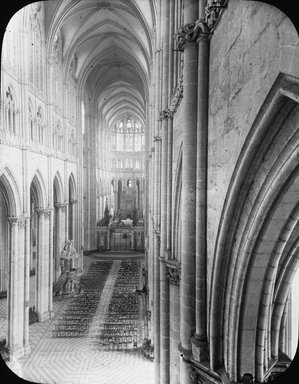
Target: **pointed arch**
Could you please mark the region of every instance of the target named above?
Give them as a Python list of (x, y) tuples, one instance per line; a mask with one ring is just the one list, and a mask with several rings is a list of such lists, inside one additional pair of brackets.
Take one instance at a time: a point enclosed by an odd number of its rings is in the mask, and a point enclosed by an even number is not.
[[(64, 197), (63, 190), (63, 185), (61, 177), (59, 172), (57, 171), (53, 179), (53, 185), (56, 195), (56, 201), (57, 203), (61, 203), (63, 200), (63, 195)], [(53, 196), (53, 201), (55, 201), (54, 197)]]
[(32, 191), (35, 195), (38, 206), (38, 208), (44, 208), (46, 207), (47, 197), (46, 189), (44, 179), (43, 179), (41, 171), (37, 169), (34, 175), (30, 184), (30, 188), (32, 188)]
[(8, 166), (5, 166), (0, 172), (0, 189), (7, 205), (8, 215), (12, 217), (21, 215), (21, 201), (20, 197), (19, 190), (16, 180), (12, 172)]
[[(294, 272), (298, 267), (297, 252), (289, 252), (298, 247), (297, 241), (299, 237), (299, 212), (298, 205), (299, 183), (299, 170), (297, 156), (299, 137), (296, 121), (299, 115), (299, 108), (296, 101), (299, 94), (298, 79), (281, 73), (266, 98), (246, 139), (235, 168), (227, 194), (218, 230), (212, 276), (210, 307), (210, 359), (213, 370), (224, 366), (232, 381), (238, 381), (245, 372), (250, 372), (260, 382), (264, 382), (279, 359), (280, 349), (279, 341), (284, 330), (282, 326), (287, 297), (286, 285), (290, 286)], [(248, 359), (248, 353), (253, 357)]]
[(75, 179), (73, 173), (71, 173), (69, 177), (69, 191), (70, 199), (76, 199), (77, 193), (76, 188), (76, 184)]

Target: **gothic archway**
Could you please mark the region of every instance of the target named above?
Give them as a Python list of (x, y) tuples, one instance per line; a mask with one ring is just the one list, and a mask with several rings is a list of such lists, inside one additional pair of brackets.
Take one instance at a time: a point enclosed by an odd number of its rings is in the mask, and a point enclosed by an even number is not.
[[(210, 357), (213, 369), (218, 369), (223, 365), (231, 380), (240, 380), (245, 373), (249, 373), (259, 382), (265, 382), (279, 365), (280, 356), (287, 352), (287, 346), (281, 342), (285, 335), (284, 316), (289, 316), (285, 311), (292, 281), (299, 264), (297, 254), (299, 234), (299, 170), (297, 158), (297, 149), (299, 145), (299, 134), (295, 122), (299, 115), (299, 109), (294, 92), (298, 87), (298, 81), (281, 73), (264, 103), (246, 140), (234, 171), (220, 222), (215, 252), (215, 260), (212, 279), (210, 317), (211, 348)], [(248, 359), (249, 353), (253, 358)]]

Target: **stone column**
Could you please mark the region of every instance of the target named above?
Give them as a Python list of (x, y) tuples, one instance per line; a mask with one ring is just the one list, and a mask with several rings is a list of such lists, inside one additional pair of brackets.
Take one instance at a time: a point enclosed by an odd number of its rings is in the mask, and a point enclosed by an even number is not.
[(161, 82), (161, 62), (162, 62), (160, 45), (161, 41), (161, 25), (160, 27), (161, 19), (157, 24), (156, 36), (155, 57), (154, 63), (155, 67), (155, 89), (154, 122), (153, 120), (154, 128), (153, 158), (154, 162), (154, 182), (153, 217), (153, 223), (154, 227), (153, 242), (154, 274), (153, 278), (154, 282), (154, 343), (155, 365), (155, 383), (160, 384), (160, 258), (160, 203), (161, 193), (160, 154), (160, 125), (159, 114), (161, 110), (161, 99), (160, 101), (161, 94), (160, 90)]
[(30, 219), (26, 217), (25, 234), (25, 250), (24, 273), (24, 279), (25, 277), (24, 286), (24, 351), (26, 355), (30, 353), (29, 334), (29, 311), (30, 289)]
[(18, 358), (24, 354), (23, 343), (24, 345), (24, 219), (20, 219), (15, 217), (8, 218), (10, 225), (10, 271), (8, 293), (8, 346), (10, 349), (10, 359)]
[[(160, 359), (161, 363), (160, 374), (161, 384), (165, 384), (169, 383), (169, 286), (167, 276), (167, 271), (163, 264), (160, 267), (160, 351)], [(161, 187), (161, 230), (160, 253), (161, 262), (165, 259), (165, 255), (167, 242), (167, 152), (168, 140), (167, 142), (168, 135), (167, 118), (162, 121), (162, 159), (161, 180), (162, 178)]]
[[(200, 362), (208, 359), (207, 336), (207, 311), (206, 290), (207, 248), (206, 235), (207, 237), (207, 157), (208, 123), (209, 78), (209, 33), (205, 32), (202, 28), (197, 40), (198, 48), (198, 93), (197, 116), (197, 164), (196, 187), (196, 300), (195, 304), (196, 314), (196, 331), (192, 343), (193, 357)], [(205, 1), (200, 1), (199, 19), (203, 18)]]
[(53, 220), (52, 211), (54, 215), (54, 213), (52, 209), (47, 216), (48, 218), (48, 231), (49, 235), (48, 240), (48, 252), (46, 252), (46, 254), (48, 258), (48, 307), (49, 317), (52, 318), (54, 317), (53, 306), (53, 270), (54, 266), (53, 259)]
[(60, 257), (61, 252), (63, 247), (63, 241), (62, 232), (61, 228), (63, 228), (61, 224), (62, 218), (62, 212), (63, 206), (60, 205), (62, 204), (56, 203), (54, 207), (57, 217), (57, 219), (55, 223), (55, 232), (57, 237), (56, 242), (56, 248), (57, 249), (53, 250), (55, 257), (55, 280), (57, 281), (61, 274)]
[(154, 267), (154, 335), (155, 357), (156, 366), (155, 373), (155, 383), (160, 383), (160, 325), (160, 176), (160, 146), (159, 144), (160, 138), (158, 135), (155, 140), (155, 174), (154, 181), (155, 179), (154, 190), (155, 195), (154, 202), (154, 228), (153, 245)]
[(49, 297), (49, 225), (50, 209), (38, 209), (37, 211), (39, 216), (38, 225), (38, 241), (37, 264), (37, 310), (39, 321), (46, 321), (49, 317), (48, 305), (49, 301), (48, 299)]
[(196, 222), (195, 218), (196, 204), (196, 154), (197, 150), (196, 146), (197, 138), (197, 71), (198, 59), (197, 46), (194, 42), (190, 42), (188, 34), (189, 26), (197, 19), (198, 11), (198, 0), (186, 0), (184, 6), (184, 22), (186, 25), (182, 27), (178, 33), (179, 37), (184, 40), (184, 44), (179, 44), (179, 48), (184, 49), (184, 71), (183, 69), (184, 92), (182, 109), (184, 125), (183, 130), (182, 178), (182, 212), (181, 210), (182, 224), (181, 263), (180, 306), (180, 343), (179, 348), (181, 356), (180, 371), (180, 384), (192, 384), (191, 373), (191, 367), (187, 362), (190, 358), (192, 353), (191, 338), (195, 330), (195, 232)]
[[(168, 122), (167, 109), (169, 101), (168, 98), (168, 87), (169, 77), (168, 73), (169, 65), (169, 14), (170, 2), (168, 1), (162, 3), (162, 36), (163, 57), (162, 74), (162, 110), (160, 113), (160, 118), (162, 122), (161, 162), (161, 218), (160, 255), (161, 263), (165, 258), (165, 253), (167, 246), (167, 172), (168, 150)], [(169, 355), (169, 285), (167, 277), (167, 271), (164, 265), (160, 264), (160, 384), (169, 384), (169, 364), (170, 360)]]

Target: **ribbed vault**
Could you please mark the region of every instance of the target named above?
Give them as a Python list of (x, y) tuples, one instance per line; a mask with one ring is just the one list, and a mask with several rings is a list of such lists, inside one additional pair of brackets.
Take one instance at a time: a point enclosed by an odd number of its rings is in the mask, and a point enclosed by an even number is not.
[(145, 123), (145, 105), (149, 90), (150, 72), (150, 62), (152, 54), (152, 36), (155, 23), (155, 0), (127, 1), (116, 0), (111, 2), (88, 0), (80, 1), (66, 0), (58, 3), (47, 2), (45, 12), (46, 24), (49, 34), (49, 50), (55, 40), (55, 36), (59, 33), (63, 42), (63, 60), (66, 64), (64, 69), (67, 74), (70, 70), (70, 66), (74, 66), (75, 76), (79, 85), (79, 91), (82, 96), (87, 85), (94, 109), (98, 109), (109, 128), (124, 112), (132, 114)]

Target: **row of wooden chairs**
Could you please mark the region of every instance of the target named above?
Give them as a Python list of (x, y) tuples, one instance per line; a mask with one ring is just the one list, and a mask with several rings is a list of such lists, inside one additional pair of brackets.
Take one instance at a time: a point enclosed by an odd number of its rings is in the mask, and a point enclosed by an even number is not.
[(108, 312), (105, 318), (104, 328), (99, 338), (98, 343), (100, 349), (105, 350), (127, 350), (137, 347), (138, 313), (139, 308), (138, 303), (138, 296), (134, 293), (139, 282), (139, 274), (140, 266), (139, 262), (133, 261), (123, 261), (120, 266), (118, 276), (115, 282), (113, 294), (108, 308)]
[(80, 278), (81, 292), (72, 298), (68, 304), (62, 315), (58, 320), (53, 331), (53, 337), (64, 337), (68, 338), (77, 337), (81, 337), (87, 334), (91, 323), (97, 308), (101, 293), (112, 266), (112, 261), (100, 261), (91, 263), (86, 274)]

